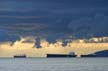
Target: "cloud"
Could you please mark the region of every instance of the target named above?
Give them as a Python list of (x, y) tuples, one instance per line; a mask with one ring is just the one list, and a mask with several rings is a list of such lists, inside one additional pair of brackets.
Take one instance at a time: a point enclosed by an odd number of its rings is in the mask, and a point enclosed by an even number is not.
[(42, 31), (47, 29), (48, 27), (49, 29), (49, 25), (43, 24), (39, 24), (33, 23), (29, 24), (25, 23), (22, 23), (18, 24), (9, 24), (1, 25), (0, 28), (5, 29), (6, 29), (8, 34), (14, 34), (23, 35), (21, 36), (26, 35), (24, 36), (29, 35), (30, 36), (31, 35), (40, 33), (41, 31), (42, 29)]
[(13, 18), (20, 19), (35, 19), (44, 18), (41, 16), (5, 16), (1, 15), (0, 17), (1, 19), (4, 18), (10, 18), (8, 19), (12, 18), (15, 19)]
[[(34, 54), (35, 56), (39, 51), (41, 55), (42, 53), (43, 52), (48, 51), (49, 53), (53, 52), (54, 53), (65, 53), (66, 51), (66, 49), (68, 49), (68, 51), (76, 51), (80, 52), (80, 51), (84, 52), (88, 50), (88, 48), (83, 48), (86, 47), (86, 46), (89, 47), (95, 46), (94, 44), (86, 45), (83, 46), (81, 43), (81, 45), (77, 43), (75, 45), (72, 43), (71, 45), (71, 41), (74, 39), (79, 38), (83, 38), (83, 40), (81, 40), (81, 42), (87, 38), (98, 37), (104, 36), (108, 36), (107, 30), (108, 24), (108, 1), (106, 0), (0, 0), (0, 43), (6, 42), (8, 43), (3, 44), (2, 47), (3, 48), (13, 47), (18, 48), (22, 47), (22, 49), (29, 48), (29, 52), (32, 56)], [(44, 48), (40, 49), (36, 49), (36, 51), (34, 51), (34, 48), (33, 49), (34, 52), (32, 54), (31, 47), (46, 47), (44, 50)], [(96, 47), (102, 47), (103, 50), (103, 45), (99, 44), (96, 43)], [(26, 40), (21, 38), (19, 37), (23, 37), (27, 39)], [(67, 48), (57, 48), (60, 47), (64, 47), (66, 46)], [(27, 38), (30, 37), (32, 36), (35, 38)], [(98, 48), (92, 48), (94, 50)], [(12, 49), (13, 53), (15, 53), (17, 50), (14, 52)], [(78, 40), (74, 41), (74, 42), (78, 42), (76, 41)], [(52, 48), (47, 48), (48, 47), (50, 47)], [(81, 49), (78, 48), (81, 47)], [(61, 41), (62, 39), (62, 43)]]
[(108, 36), (107, 30), (108, 24), (108, 16), (106, 16), (103, 14), (96, 14), (96, 15), (92, 17), (93, 16), (87, 17), (82, 18), (84, 17), (82, 17), (76, 20), (71, 22), (68, 26), (69, 29), (74, 31), (74, 35), (81, 37), (85, 37), (86, 39), (86, 37), (95, 36)]
[[(11, 0), (7, 1), (0, 1), (0, 20), (1, 26), (0, 24), (0, 29), (6, 30), (7, 33), (12, 35), (29, 36), (37, 36), (46, 37), (48, 40), (50, 37), (50, 41), (54, 39), (51, 38), (57, 39), (67, 37), (68, 39), (68, 36), (83, 37), (83, 38), (95, 36), (107, 36), (107, 31), (106, 33), (107, 27), (107, 11), (108, 13), (107, 6), (107, 1), (97, 0), (84, 0), (80, 1), (78, 0), (74, 1), (70, 0), (66, 1), (66, 0), (46, 0), (47, 1), (41, 0), (42, 1), (38, 0), (18, 0), (12, 1), (14, 0)], [(102, 24), (103, 22), (104, 24), (104, 25)]]

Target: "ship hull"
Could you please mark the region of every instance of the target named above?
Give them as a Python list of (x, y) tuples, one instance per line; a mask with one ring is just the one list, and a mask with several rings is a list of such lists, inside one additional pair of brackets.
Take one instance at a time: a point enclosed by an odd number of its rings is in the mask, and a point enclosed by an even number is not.
[(70, 55), (58, 54), (47, 54), (47, 58), (67, 58), (76, 57), (76, 55)]
[(25, 55), (23, 56), (14, 56), (14, 58), (27, 58)]
[(102, 50), (104, 51), (99, 51), (95, 53), (87, 55), (81, 55), (81, 57), (108, 57), (108, 50)]

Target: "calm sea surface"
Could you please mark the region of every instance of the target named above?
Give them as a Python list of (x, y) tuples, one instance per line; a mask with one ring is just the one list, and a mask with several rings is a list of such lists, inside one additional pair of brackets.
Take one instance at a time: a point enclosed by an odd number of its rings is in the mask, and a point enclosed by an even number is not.
[(9, 59), (1, 58), (0, 61), (0, 71), (108, 71), (108, 58), (35, 58), (19, 59)]

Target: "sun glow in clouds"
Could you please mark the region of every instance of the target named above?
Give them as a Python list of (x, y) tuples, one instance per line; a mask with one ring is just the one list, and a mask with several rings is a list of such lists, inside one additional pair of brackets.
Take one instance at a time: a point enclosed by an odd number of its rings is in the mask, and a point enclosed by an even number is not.
[(95, 52), (101, 50), (108, 50), (108, 46), (107, 41), (108, 41), (108, 37), (94, 38), (88, 39), (90, 40), (84, 39), (73, 40), (70, 42), (68, 42), (66, 46), (61, 45), (63, 44), (62, 40), (57, 40), (56, 43), (49, 43), (47, 40), (43, 39), (40, 41), (40, 44), (41, 48), (36, 48), (36, 44), (35, 44), (36, 42), (33, 37), (31, 38), (32, 37), (28, 37), (24, 38), (20, 38), (22, 39), (15, 42), (14, 43), (10, 42), (1, 43), (0, 47), (0, 51), (1, 51), (0, 57), (2, 57), (2, 55), (7, 57), (11, 57), (16, 54), (25, 54), (29, 57), (46, 57), (47, 52), (48, 53), (50, 53), (57, 54), (55, 53), (64, 54), (69, 54), (71, 52), (75, 52), (79, 57), (82, 54), (87, 54)]

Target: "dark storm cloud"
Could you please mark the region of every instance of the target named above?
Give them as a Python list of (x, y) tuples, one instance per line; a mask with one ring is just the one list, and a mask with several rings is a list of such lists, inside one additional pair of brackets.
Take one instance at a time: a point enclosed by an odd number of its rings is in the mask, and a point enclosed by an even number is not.
[[(6, 33), (9, 34), (15, 34), (23, 36), (48, 36), (48, 38), (54, 38), (62, 37), (67, 36), (66, 37), (73, 35), (77, 37), (83, 37), (83, 38), (95, 36), (108, 36), (107, 30), (108, 24), (108, 1), (106, 0), (0, 0), (0, 30), (5, 30)], [(3, 31), (0, 31), (1, 32)], [(61, 35), (62, 33), (62, 36)]]
[(90, 37), (97, 36), (108, 36), (107, 30), (108, 24), (108, 16), (106, 16), (102, 14), (96, 14), (95, 16), (91, 17), (87, 17), (81, 18), (71, 22), (68, 26), (71, 30), (74, 30), (74, 35), (76, 35), (80, 37), (88, 37), (92, 36)]

